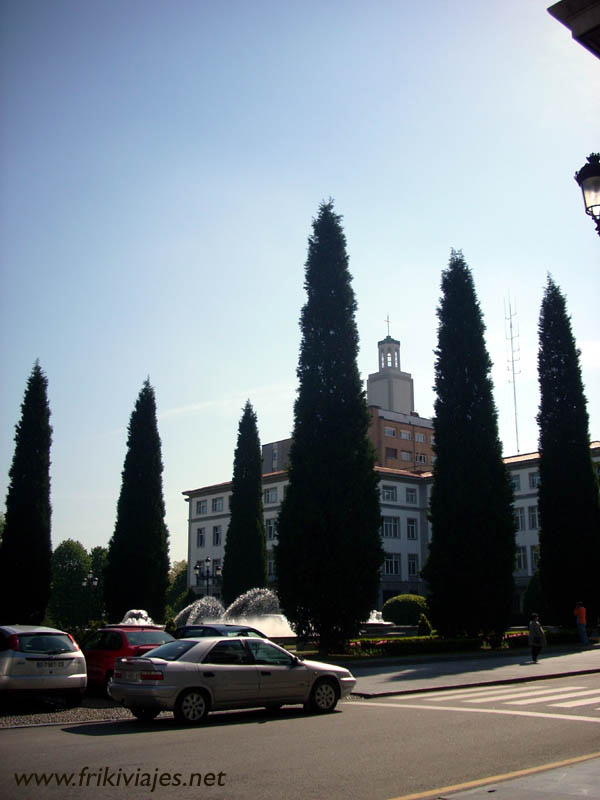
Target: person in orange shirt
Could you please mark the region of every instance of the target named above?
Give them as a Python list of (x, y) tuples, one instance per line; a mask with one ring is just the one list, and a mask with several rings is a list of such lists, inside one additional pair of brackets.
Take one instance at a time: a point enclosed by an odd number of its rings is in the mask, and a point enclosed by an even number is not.
[(582, 602), (577, 602), (574, 610), (574, 614), (576, 619), (577, 627), (581, 642), (584, 646), (589, 644), (586, 626), (586, 610)]

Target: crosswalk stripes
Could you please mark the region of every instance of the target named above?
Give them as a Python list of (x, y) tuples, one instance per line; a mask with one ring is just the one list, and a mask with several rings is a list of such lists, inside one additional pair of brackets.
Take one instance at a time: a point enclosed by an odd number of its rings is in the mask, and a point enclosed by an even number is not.
[(595, 710), (600, 710), (600, 688), (591, 689), (580, 685), (574, 685), (558, 687), (549, 685), (541, 686), (538, 683), (534, 689), (529, 685), (516, 688), (515, 687), (481, 686), (469, 689), (449, 690), (426, 695), (413, 694), (412, 699), (421, 699), (427, 704), (459, 700), (466, 704), (480, 705), (493, 703), (509, 706), (520, 706), (543, 705), (560, 708), (570, 708), (599, 705)]

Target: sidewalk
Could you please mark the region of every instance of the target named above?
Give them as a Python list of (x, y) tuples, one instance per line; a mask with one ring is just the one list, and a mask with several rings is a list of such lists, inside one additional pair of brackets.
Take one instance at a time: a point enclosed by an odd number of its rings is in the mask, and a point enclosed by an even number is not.
[(564, 648), (547, 648), (543, 651), (537, 664), (532, 663), (529, 650), (495, 652), (448, 658), (443, 656), (415, 659), (389, 659), (365, 665), (356, 662), (345, 664), (358, 680), (353, 694), (363, 697), (374, 697), (498, 683), (506, 683), (567, 676), (575, 674), (600, 672), (600, 644), (586, 649), (576, 647)]
[[(575, 648), (546, 648), (537, 664), (533, 663), (528, 650), (449, 658), (439, 657), (415, 660), (411, 664), (408, 659), (383, 662), (366, 666), (346, 664), (358, 680), (353, 694), (367, 698), (407, 694), (426, 691), (433, 692), (449, 688), (556, 678), (580, 674), (600, 673), (600, 644), (587, 649)], [(584, 797), (588, 800), (600, 800), (600, 758), (590, 758), (574, 763), (565, 764), (470, 788), (462, 787), (434, 793), (422, 800), (482, 800), (492, 794), (498, 800), (565, 800), (570, 797)], [(597, 751), (598, 747), (591, 743), (590, 752)]]

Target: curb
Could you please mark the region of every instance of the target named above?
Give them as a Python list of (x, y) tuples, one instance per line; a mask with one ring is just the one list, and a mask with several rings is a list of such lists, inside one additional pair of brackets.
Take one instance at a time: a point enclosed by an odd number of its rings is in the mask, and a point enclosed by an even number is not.
[(561, 678), (600, 673), (600, 668), (584, 669), (550, 674), (501, 679), (489, 681), (478, 681), (466, 683), (447, 684), (442, 686), (407, 689), (398, 691), (378, 692), (361, 692), (353, 691), (352, 696), (363, 698), (388, 697), (428, 693), (432, 693), (457, 689), (476, 688), (474, 687), (505, 685)]

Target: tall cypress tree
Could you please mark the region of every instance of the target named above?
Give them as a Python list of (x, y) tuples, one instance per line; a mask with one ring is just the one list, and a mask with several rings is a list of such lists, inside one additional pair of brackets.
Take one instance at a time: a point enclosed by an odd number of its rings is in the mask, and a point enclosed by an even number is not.
[(545, 603), (553, 623), (574, 626), (573, 607), (579, 599), (588, 608), (588, 622), (595, 624), (600, 613), (599, 579), (600, 549), (600, 504), (597, 480), (591, 458), (588, 426), (589, 422), (579, 360), (564, 297), (555, 282), (549, 276), (542, 303), (539, 324), (538, 372), (540, 391), (540, 405), (538, 414), (540, 455), (538, 501), (540, 520), (540, 576)]
[(266, 540), (263, 513), (262, 486), (262, 461), (256, 414), (249, 400), (245, 405), (239, 425), (237, 444), (234, 456), (231, 502), (230, 509), (231, 515), (225, 544), (222, 589), (224, 604), (228, 605), (247, 590), (267, 586), (266, 559)]
[(52, 432), (47, 394), (47, 379), (37, 360), (29, 377), (21, 409), (21, 418), (16, 427), (14, 455), (9, 475), (10, 479), (6, 502), (5, 528), (0, 551), (0, 619), (5, 623), (38, 624), (42, 622), (50, 596), (51, 574), (51, 547), (50, 456)]
[(299, 390), (295, 405), (293, 440), (289, 456), (289, 484), (278, 519), (278, 543), (275, 549), (280, 605), (300, 637), (318, 637), (321, 652), (327, 652), (356, 634), (361, 621), (366, 620), (376, 603), (383, 552), (379, 535), (380, 513), (373, 449), (367, 434), (369, 421), (365, 396), (357, 366), (358, 336), (355, 320), (356, 303), (351, 281), (341, 220), (331, 201), (321, 204), (309, 241), (304, 284), (308, 297), (301, 316), (302, 337), (298, 370)]
[(435, 399), (434, 428), (436, 457), (430, 509), (432, 536), (429, 557), (422, 573), (429, 585), (431, 614), (435, 625), (443, 635), (503, 632), (509, 620), (514, 590), (513, 575), (515, 556), (515, 525), (512, 507), (512, 488), (502, 457), (490, 372), (491, 366), (484, 339), (485, 328), (471, 273), (460, 251), (452, 251), (449, 266), (442, 274), (442, 298), (437, 312), (439, 321), (435, 368)]
[(118, 622), (126, 611), (133, 608), (146, 610), (155, 621), (163, 621), (164, 617), (169, 565), (168, 550), (168, 533), (164, 519), (165, 509), (163, 497), (161, 444), (157, 426), (155, 392), (148, 379), (141, 389), (129, 422), (127, 448), (122, 475), (122, 485), (117, 507), (117, 517), (114, 533), (110, 541), (105, 572), (105, 601), (109, 621)]

